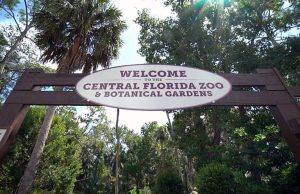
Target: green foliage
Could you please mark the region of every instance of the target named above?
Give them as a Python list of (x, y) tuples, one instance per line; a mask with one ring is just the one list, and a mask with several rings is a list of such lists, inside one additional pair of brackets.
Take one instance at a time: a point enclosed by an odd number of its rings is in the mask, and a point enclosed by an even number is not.
[(235, 183), (237, 185), (236, 189), (236, 193), (249, 194), (271, 194), (272, 192), (272, 190), (269, 185), (268, 185), (264, 182), (257, 182), (250, 178), (246, 178), (245, 175), (238, 171), (233, 171)]
[(43, 117), (45, 113), (44, 109), (38, 108), (32, 108), (28, 113), (22, 125), (19, 130), (19, 132), (14, 142), (10, 148), (8, 153), (1, 165), (0, 170), (0, 191), (3, 191), (3, 193), (9, 193), (13, 191), (17, 188), (17, 184), (22, 176), (23, 174), (24, 168), (27, 164), (34, 144), (38, 129), (42, 122)]
[[(246, 73), (252, 72), (257, 68), (269, 68), (276, 67), (284, 76), (287, 81), (292, 84), (299, 83), (299, 35), (296, 31), (296, 26), (300, 24), (297, 15), (299, 16), (299, 4), (294, 1), (277, 0), (273, 1), (254, 1), (242, 0), (220, 3), (220, 1), (189, 1), (165, 0), (165, 4), (172, 7), (175, 17), (170, 17), (163, 20), (151, 17), (149, 12), (145, 10), (140, 13), (135, 22), (141, 26), (139, 40), (141, 47), (139, 51), (149, 63), (163, 63), (192, 66), (216, 72), (223, 72)], [(196, 169), (201, 168), (207, 164), (215, 162), (221, 162), (247, 176), (248, 189), (244, 190), (245, 193), (275, 193), (277, 189), (270, 187), (271, 180), (275, 180), (277, 176), (282, 176), (282, 172), (286, 170), (288, 166), (293, 166), (295, 161), (284, 140), (268, 109), (260, 107), (252, 107), (216, 108), (212, 109), (203, 107), (199, 109), (194, 109), (175, 112), (174, 127), (176, 145), (193, 164)], [(248, 88), (233, 88), (239, 90), (253, 90)]]
[(270, 182), (270, 184), (274, 189), (274, 193), (279, 194), (295, 194), (300, 192), (300, 187), (299, 183), (300, 175), (300, 170), (299, 165), (295, 164), (291, 165), (289, 165), (285, 166), (282, 170), (277, 170), (272, 178)]
[(236, 134), (241, 137), (248, 135), (247, 134), (247, 132), (246, 132), (244, 127), (239, 127), (241, 128), (237, 128), (234, 130), (234, 134)]
[(147, 186), (153, 187), (154, 183), (153, 177), (154, 177), (158, 168), (159, 162), (159, 158), (157, 145), (155, 139), (155, 132), (159, 127), (156, 122), (152, 122), (144, 125), (142, 129), (142, 135), (138, 136), (139, 135), (131, 135), (130, 139), (126, 143), (128, 149), (125, 156), (124, 161), (124, 166), (123, 170), (124, 176), (128, 179), (127, 182), (129, 183), (133, 183), (137, 189), (141, 189)]
[(92, 70), (96, 70), (99, 65), (107, 68), (110, 64), (110, 60), (118, 56), (118, 50), (121, 45), (120, 33), (127, 27), (122, 20), (121, 22), (121, 12), (116, 8), (111, 5), (109, 0), (95, 1), (84, 1), (78, 0), (65, 2), (61, 0), (57, 0), (53, 1), (47, 1), (41, 10), (38, 11), (34, 18), (35, 26), (38, 31), (36, 40), (38, 45), (43, 51), (42, 57), (44, 61), (50, 61), (59, 62), (58, 71), (71, 72), (83, 69), (84, 72), (89, 72)]
[(76, 183), (76, 190), (83, 191), (90, 193), (96, 193), (100, 192), (105, 193), (110, 193), (112, 189), (111, 179), (110, 165), (114, 152), (113, 148), (114, 144), (114, 136), (113, 132), (110, 127), (110, 123), (107, 118), (105, 111), (103, 107), (90, 107), (89, 112), (85, 115), (80, 116), (80, 120), (83, 125), (84, 131), (84, 136), (81, 142), (82, 151), (80, 156), (82, 163), (82, 170), (80, 174), (77, 179), (81, 180)]
[(232, 137), (233, 142), (227, 145), (228, 156), (225, 155), (226, 165), (239, 169), (244, 173), (251, 172), (249, 176), (257, 182), (263, 181), (269, 181), (271, 177), (275, 175), (273, 169), (279, 169), (284, 168), (286, 161), (292, 162), (294, 161), (290, 152), (286, 144), (280, 134), (280, 130), (274, 123), (273, 119), (268, 111), (259, 108), (255, 110), (250, 111), (246, 109), (246, 113), (239, 110), (239, 114), (243, 115), (241, 120), (236, 118), (231, 121), (237, 126)]
[(176, 173), (176, 170), (172, 169), (164, 169), (164, 170), (157, 173), (156, 181), (155, 183), (154, 194), (162, 194), (160, 193), (169, 194), (184, 194), (184, 187), (180, 178)]
[[(58, 193), (72, 193), (76, 179), (81, 171), (81, 161), (79, 157), (81, 153), (81, 149), (80, 142), (83, 134), (78, 128), (78, 124), (75, 118), (71, 116), (74, 112), (66, 109), (65, 112), (69, 112), (68, 118), (63, 119), (63, 115), (57, 115), (54, 120), (49, 136), (49, 137), (35, 183), (34, 190), (43, 192), (50, 191)], [(9, 152), (8, 155), (3, 162), (0, 169), (0, 190), (5, 193), (15, 191), (17, 187), (17, 184), (23, 174), (24, 169), (27, 164), (32, 151), (39, 128), (42, 123), (45, 112), (44, 108), (38, 108), (34, 107), (29, 111)]]
[[(222, 133), (226, 133), (228, 129), (228, 123), (227, 123), (231, 116), (229, 110), (225, 108), (203, 108), (201, 109), (192, 109), (175, 113), (174, 120), (174, 126), (176, 135), (175, 137), (175, 141), (179, 148), (184, 151), (186, 155), (194, 160), (196, 169), (206, 164), (210, 163), (214, 161), (221, 161), (224, 154), (225, 149), (221, 142), (227, 140), (222, 137)], [(222, 114), (222, 117), (218, 116)]]
[[(25, 0), (27, 1), (21, 0), (23, 1), (17, 0), (2, 0), (0, 3), (0, 15), (4, 15), (5, 16), (9, 19), (15, 22), (15, 25), (17, 25), (19, 29), (17, 30), (21, 30), (24, 28), (26, 29), (27, 27), (31, 28), (33, 26), (29, 26), (29, 23), (31, 23), (32, 17), (36, 12), (36, 11), (40, 9), (42, 4), (46, 1), (42, 0)], [(22, 39), (24, 38), (23, 36)]]
[[(183, 188), (191, 192), (196, 185), (201, 193), (241, 193), (245, 194), (292, 193), (299, 193), (300, 170), (280, 133), (268, 109), (260, 107), (252, 107), (214, 108), (203, 107), (186, 110), (174, 111), (173, 129), (158, 125), (156, 122), (146, 123), (141, 130), (141, 134), (137, 134), (124, 126), (120, 128), (121, 151), (120, 156), (120, 193), (147, 193), (149, 189), (157, 193), (184, 193)], [(149, 63), (163, 63), (192, 66), (217, 72), (250, 73), (256, 68), (276, 67), (290, 84), (299, 84), (300, 40), (295, 28), (299, 25), (300, 7), (298, 1), (275, 0), (271, 1), (246, 0), (226, 1), (222, 4), (218, 1), (195, 1), (192, 7), (189, 0), (164, 0), (165, 4), (171, 6), (175, 16), (162, 20), (151, 17), (148, 10), (140, 11), (136, 23), (141, 26), (139, 39), (141, 46), (139, 53), (143, 55)], [(116, 136), (115, 131), (107, 117), (103, 107), (91, 107), (86, 114), (77, 118), (75, 108), (60, 108), (53, 124), (34, 186), (35, 193), (112, 193), (115, 179), (115, 164)], [(108, 66), (111, 59), (117, 55), (117, 49), (121, 45), (120, 34), (125, 28), (124, 22), (120, 20), (121, 14), (118, 9), (110, 5), (108, 0), (98, 1), (56, 1), (37, 1), (35, 25), (38, 29), (37, 41), (40, 47), (45, 50), (43, 59), (59, 62), (66, 56), (72, 55), (76, 40), (80, 40), (80, 53), (73, 56), (70, 71), (86, 67), (85, 72), (97, 67), (97, 65)], [(44, 114), (44, 108), (34, 108), (30, 110), (10, 151), (8, 156), (0, 168), (0, 193), (11, 193), (15, 191), (29, 157)], [(1, 96), (5, 97), (22, 71), (27, 67), (39, 67), (32, 45), (21, 43), (10, 59), (10, 64), (6, 65), (1, 87)], [(6, 51), (18, 37), (18, 29), (6, 25), (0, 32), (0, 57), (4, 57)], [(0, 3), (1, 14), (6, 7), (15, 11), (17, 0), (5, 0)], [(24, 10), (20, 10), (18, 19), (25, 23), (26, 17)], [(240, 90), (257, 90), (252, 88), (233, 88)], [(195, 184), (195, 172), (199, 178)], [(40, 3), (45, 7), (39, 10)]]
[(29, 67), (34, 64), (38, 64), (37, 55), (37, 49), (33, 43), (34, 41), (30, 42), (23, 40), (26, 38), (33, 40), (34, 33), (28, 33), (32, 27), (32, 17), (40, 6), (40, 0), (28, 0), (24, 1), (14, 0), (4, 0), (0, 2), (0, 15), (2, 18), (2, 15), (6, 16), (9, 21), (13, 21), (15, 23), (13, 25), (5, 23), (1, 25), (0, 46), (0, 91), (1, 99), (7, 95), (7, 91), (18, 78), (24, 67)]
[[(73, 120), (69, 115), (68, 120), (63, 120), (62, 116), (56, 116), (54, 119), (51, 130), (49, 135), (48, 142), (45, 148), (40, 168), (44, 170), (38, 172), (36, 184), (38, 188), (50, 191), (54, 191), (56, 193), (73, 193), (73, 188), (74, 188), (77, 176), (81, 173), (81, 160), (80, 162), (81, 147), (80, 143), (81, 143), (83, 136), (82, 132), (77, 126), (76, 128), (77, 123), (73, 116)], [(68, 111), (72, 114), (72, 110)]]
[(0, 4), (0, 8), (2, 8), (6, 6), (10, 9), (12, 9), (19, 3), (21, 2), (18, 0), (2, 0), (2, 2)]
[(197, 177), (197, 179), (196, 186), (200, 194), (225, 194), (230, 193), (232, 194), (237, 193), (238, 187), (238, 185), (235, 179), (233, 171), (229, 168), (225, 166), (220, 164), (216, 164), (212, 163), (212, 164), (207, 165), (199, 170)]
[[(4, 101), (7, 97), (17, 81), (26, 68), (42, 68), (45, 72), (49, 72), (51, 68), (43, 66), (39, 62), (39, 57), (37, 52), (38, 48), (31, 42), (27, 41), (21, 41), (18, 46), (14, 51), (12, 55), (9, 60), (9, 64), (0, 64), (1, 69), (5, 65), (5, 68), (0, 80), (0, 101)], [(19, 35), (17, 28), (11, 25), (4, 25), (0, 27), (0, 31), (4, 31), (0, 34), (0, 41), (1, 43), (1, 34), (4, 40), (4, 44), (2, 48), (0, 43), (0, 59), (2, 60), (8, 51), (7, 52), (7, 48), (12, 47)]]

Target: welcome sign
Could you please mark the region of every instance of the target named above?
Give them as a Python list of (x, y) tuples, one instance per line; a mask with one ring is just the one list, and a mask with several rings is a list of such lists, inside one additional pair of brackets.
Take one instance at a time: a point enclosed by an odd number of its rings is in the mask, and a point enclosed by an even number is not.
[(171, 65), (162, 65), (146, 64), (144, 65), (130, 65), (111, 68), (96, 72), (81, 79), (76, 86), (76, 90), (80, 96), (88, 100), (97, 104), (125, 109), (140, 110), (170, 110), (186, 108), (202, 105), (213, 102), (223, 97), (231, 91), (231, 84), (224, 78), (216, 74), (206, 71), (194, 68)]

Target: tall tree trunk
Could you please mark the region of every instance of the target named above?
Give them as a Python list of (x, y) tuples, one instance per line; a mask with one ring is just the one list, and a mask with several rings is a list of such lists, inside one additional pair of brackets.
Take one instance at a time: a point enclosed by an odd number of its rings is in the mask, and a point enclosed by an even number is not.
[(221, 133), (222, 131), (220, 126), (221, 122), (218, 117), (218, 115), (213, 115), (212, 118), (213, 116), (212, 120), (213, 136), (212, 141), (212, 145), (219, 145), (221, 141)]
[(38, 135), (37, 140), (34, 147), (30, 160), (27, 166), (24, 174), (21, 180), (19, 188), (17, 192), (19, 194), (26, 194), (30, 193), (31, 187), (36, 175), (37, 169), (43, 152), (48, 135), (54, 115), (56, 108), (56, 106), (49, 106), (46, 112), (46, 114), (41, 128)]
[(185, 164), (185, 176), (186, 176), (185, 178), (187, 193), (191, 193), (193, 191), (193, 187), (195, 174), (194, 172), (195, 172), (193, 165), (192, 158), (188, 156), (184, 156)]
[[(43, 123), (42, 127), (40, 128), (37, 140), (29, 162), (26, 168), (23, 176), (21, 179), (19, 188), (17, 193), (20, 194), (26, 194), (30, 192), (32, 187), (33, 182), (36, 176), (36, 174), (41, 158), (47, 138), (55, 112), (57, 106), (49, 106), (47, 109), (45, 117)], [(69, 68), (64, 68), (61, 66), (66, 65), (70, 65), (71, 67), (71, 62), (75, 59), (77, 52), (80, 48), (81, 45), (78, 42), (82, 40), (80, 34), (75, 40), (73, 45), (69, 48), (67, 52), (63, 58), (60, 62), (60, 69), (57, 69), (57, 73), (70, 73), (70, 72)]]
[(169, 130), (172, 142), (173, 142), (175, 155), (175, 163), (177, 170), (178, 174), (180, 177), (183, 183), (184, 180), (184, 176), (183, 176), (181, 167), (180, 162), (180, 158), (179, 153), (174, 141), (175, 139), (175, 133), (173, 125), (170, 118), (169, 113), (167, 110), (166, 112), (169, 125)]

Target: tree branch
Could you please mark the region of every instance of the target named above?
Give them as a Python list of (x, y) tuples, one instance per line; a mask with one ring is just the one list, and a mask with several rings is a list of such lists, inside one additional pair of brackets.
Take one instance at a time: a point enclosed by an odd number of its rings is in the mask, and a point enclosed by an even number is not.
[(34, 41), (35, 40), (27, 36), (24, 37), (28, 39), (31, 41), (35, 44), (37, 43)]
[(17, 26), (18, 29), (20, 33), (22, 32), (18, 22), (17, 22), (14, 12), (9, 8), (8, 7), (8, 11), (4, 6), (3, 9), (8, 15), (12, 17)]
[(25, 18), (26, 16), (25, 22), (26, 28), (28, 25), (28, 21), (29, 23), (28, 18), (28, 7), (27, 2), (28, 1), (24, 0), (25, 8)]

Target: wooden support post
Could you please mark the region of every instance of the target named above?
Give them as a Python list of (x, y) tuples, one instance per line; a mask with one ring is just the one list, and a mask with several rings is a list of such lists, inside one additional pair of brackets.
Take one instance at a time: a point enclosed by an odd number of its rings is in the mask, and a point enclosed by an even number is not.
[(286, 91), (288, 95), (285, 98), (281, 103), (274, 106), (269, 106), (270, 109), (277, 123), (281, 129), (282, 134), (286, 141), (289, 146), (290, 150), (292, 151), (297, 162), (300, 164), (300, 122), (299, 124), (300, 118), (300, 108), (294, 96), (289, 89), (285, 84), (279, 72), (275, 69), (271, 69), (269, 70), (257, 70), (257, 72), (262, 74), (267, 73), (273, 73), (281, 83), (283, 87), (277, 88), (269, 87), (267, 84), (265, 87), (266, 90), (273, 90), (280, 91), (278, 90)]
[[(297, 162), (300, 164), (300, 138), (299, 129), (300, 129), (299, 120), (295, 117), (299, 116), (297, 117), (299, 118), (300, 111), (294, 108), (296, 107), (292, 105), (281, 105), (279, 106), (274, 106), (270, 107), (270, 109), (275, 119), (281, 130), (282, 134), (286, 141), (291, 151), (292, 151)], [(291, 113), (295, 113), (292, 116)]]
[[(4, 104), (0, 111), (0, 161), (2, 161), (8, 151), (9, 147), (13, 141), (30, 107), (30, 105), (28, 105), (22, 104), (22, 99), (19, 99), (19, 102), (15, 103), (4, 103)], [(29, 70), (25, 71), (19, 80), (17, 86), (23, 85), (25, 87), (18, 87), (13, 90), (24, 91), (31, 91), (35, 89), (27, 82), (26, 81), (27, 78), (33, 76), (33, 74), (40, 73), (44, 73), (42, 72), (44, 71), (35, 69), (33, 70)], [(8, 102), (12, 96), (10, 95), (7, 100)], [(28, 86), (29, 85), (32, 87), (28, 88)]]
[(18, 130), (22, 123), (25, 117), (28, 110), (29, 110), (29, 106), (25, 106), (21, 104), (4, 104), (0, 112), (0, 128), (1, 132), (0, 141), (0, 162), (6, 154), (10, 145), (14, 139), (18, 131)]

